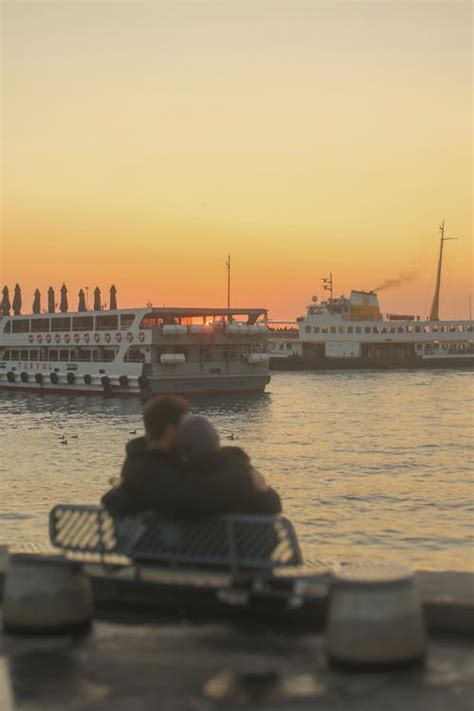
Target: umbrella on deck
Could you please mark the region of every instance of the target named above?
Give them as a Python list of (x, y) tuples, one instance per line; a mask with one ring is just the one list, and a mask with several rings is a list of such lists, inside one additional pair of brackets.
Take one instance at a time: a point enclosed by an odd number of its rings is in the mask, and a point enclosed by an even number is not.
[(49, 287), (48, 292), (48, 312), (51, 313), (55, 313), (55, 293), (53, 287)]
[(1, 307), (3, 315), (9, 315), (11, 306), (10, 304), (9, 291), (7, 286), (4, 286), (2, 294), (3, 294)]
[(110, 310), (116, 310), (117, 308), (117, 300), (116, 296), (117, 292), (115, 285), (112, 285), (110, 289)]
[(32, 310), (34, 314), (40, 314), (41, 312), (41, 295), (39, 289), (36, 289), (34, 293), (34, 298)]
[(68, 311), (68, 307), (67, 290), (66, 286), (63, 282), (63, 284), (60, 291), (61, 295), (60, 306), (60, 310), (62, 313), (66, 313)]
[(94, 310), (96, 311), (100, 311), (101, 309), (101, 293), (99, 287), (96, 287), (94, 291)]
[(78, 311), (80, 312), (84, 312), (87, 310), (86, 305), (85, 294), (82, 288), (81, 288), (79, 292), (79, 296)]
[(18, 283), (15, 286), (14, 291), (14, 295), (12, 307), (15, 315), (20, 315), (21, 311), (22, 301), (21, 293), (21, 289)]

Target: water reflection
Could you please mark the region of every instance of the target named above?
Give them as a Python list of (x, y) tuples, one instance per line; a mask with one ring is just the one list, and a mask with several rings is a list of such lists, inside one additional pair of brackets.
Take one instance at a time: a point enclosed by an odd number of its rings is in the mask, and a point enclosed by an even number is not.
[[(233, 444), (247, 448), (255, 464), (282, 493), (287, 514), (295, 521), (306, 554), (311, 557), (403, 557), (424, 568), (473, 568), (471, 441), (473, 430), (473, 380), (470, 372), (406, 372), (275, 373), (267, 393), (259, 395), (239, 395), (226, 398), (192, 398), (191, 409), (211, 417), (221, 433), (225, 445), (233, 435)], [(47, 397), (4, 393), (0, 398), (0, 540), (46, 539), (46, 518), (53, 501), (97, 502), (110, 477), (118, 474), (130, 431), (141, 433), (141, 405), (138, 401), (100, 398)], [(64, 434), (68, 439), (67, 447), (58, 439)]]

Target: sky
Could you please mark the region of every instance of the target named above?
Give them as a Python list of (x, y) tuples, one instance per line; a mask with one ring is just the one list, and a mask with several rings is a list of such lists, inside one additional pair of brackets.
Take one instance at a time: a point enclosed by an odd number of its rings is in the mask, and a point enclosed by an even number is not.
[(467, 318), (469, 293), (473, 295), (472, 184), (472, 6), (470, 2), (350, 1), (251, 0), (200, 2), (58, 0), (1, 0), (1, 284), (21, 283), (27, 311), (34, 291), (66, 282), (73, 305), (78, 288), (117, 285), (119, 306), (166, 305), (224, 306), (226, 302), (226, 257), (232, 255), (232, 304), (269, 307), (272, 319), (291, 319), (303, 312), (313, 293), (322, 296), (321, 278), (333, 273), (336, 296), (354, 289), (370, 289), (402, 273), (413, 276), (406, 284), (380, 292), (383, 311), (427, 315), (433, 294), (441, 221), (446, 220), (446, 235), (460, 238), (446, 244), (440, 316)]

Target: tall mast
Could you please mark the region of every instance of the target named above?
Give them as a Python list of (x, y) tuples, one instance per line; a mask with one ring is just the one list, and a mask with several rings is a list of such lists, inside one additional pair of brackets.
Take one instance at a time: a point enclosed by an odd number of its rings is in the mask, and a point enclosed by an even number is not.
[(230, 299), (231, 277), (231, 255), (229, 254), (226, 262), (227, 274), (227, 309), (230, 309)]
[(333, 299), (333, 276), (331, 272), (329, 276), (330, 277), (327, 277), (322, 279), (323, 285), (323, 289), (330, 292), (330, 298)]
[(439, 257), (435, 290), (429, 318), (430, 321), (439, 321), (439, 302), (441, 281), (443, 252), (444, 242), (458, 238), (447, 238), (444, 236), (445, 228), (445, 222), (443, 221), (440, 227), (440, 250)]

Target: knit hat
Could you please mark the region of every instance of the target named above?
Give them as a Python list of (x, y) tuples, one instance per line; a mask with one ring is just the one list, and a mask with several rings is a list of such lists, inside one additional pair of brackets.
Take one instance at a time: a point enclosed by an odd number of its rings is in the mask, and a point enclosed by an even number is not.
[(189, 414), (183, 417), (177, 429), (175, 443), (176, 448), (180, 454), (184, 455), (190, 460), (197, 459), (210, 454), (218, 449), (220, 438), (218, 432), (208, 420), (202, 416)]

